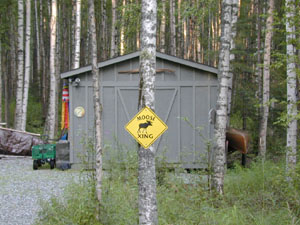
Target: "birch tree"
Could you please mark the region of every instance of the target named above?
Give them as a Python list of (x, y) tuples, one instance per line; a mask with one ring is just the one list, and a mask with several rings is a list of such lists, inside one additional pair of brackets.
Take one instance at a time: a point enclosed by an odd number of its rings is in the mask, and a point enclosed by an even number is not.
[(101, 204), (102, 188), (102, 149), (101, 144), (102, 146), (101, 139), (101, 107), (100, 102), (99, 71), (97, 64), (97, 43), (96, 30), (95, 19), (94, 0), (89, 0), (89, 20), (91, 39), (91, 54), (93, 81), (93, 96), (94, 104), (95, 126), (95, 138), (96, 160), (96, 187), (97, 199)]
[(176, 28), (175, 11), (175, 0), (170, 0), (170, 54), (176, 56)]
[(24, 43), (23, 45), (24, 39), (24, 5), (23, 0), (18, 0), (18, 43), (17, 50), (18, 54), (17, 75), (16, 99), (15, 118), (15, 129), (20, 130), (21, 130), (22, 120), (22, 111), (23, 91), (23, 83), (24, 63)]
[(26, 22), (25, 41), (25, 67), (24, 84), (24, 88), (22, 106), (22, 111), (21, 130), (25, 131), (26, 128), (27, 114), (28, 96), (30, 79), (30, 69), (31, 65), (30, 58), (30, 50), (31, 30), (31, 0), (26, 0)]
[(56, 113), (57, 107), (56, 102), (56, 92), (58, 91), (56, 79), (56, 73), (55, 69), (56, 69), (55, 63), (56, 49), (56, 34), (57, 12), (57, 2), (56, 0), (52, 0), (51, 3), (52, 3), (51, 8), (50, 30), (50, 84), (49, 97), (48, 112), (46, 122), (46, 131), (48, 134), (50, 139), (53, 139), (55, 134), (55, 128), (56, 120), (55, 122), (56, 117)]
[(79, 68), (80, 64), (80, 47), (81, 29), (81, 0), (76, 0), (76, 4), (75, 21), (75, 30), (74, 35), (75, 33), (74, 42), (74, 47), (73, 62), (72, 69), (74, 69)]
[(230, 63), (230, 55), (231, 31), (231, 12), (232, 14), (231, 0), (223, 0), (222, 3), (221, 32), (221, 36), (219, 58), (219, 86), (217, 102), (216, 107), (216, 122), (214, 132), (216, 142), (214, 148), (213, 174), (212, 181), (213, 188), (220, 194), (224, 193), (223, 189), (224, 181), (225, 170), (226, 160), (225, 145), (226, 135), (227, 113), (228, 95), (228, 91)]
[(297, 144), (297, 121), (296, 117), (298, 113), (297, 108), (297, 80), (295, 60), (296, 54), (296, 49), (293, 42), (296, 38), (295, 33), (295, 25), (293, 24), (293, 20), (295, 16), (295, 0), (286, 0), (285, 4), (286, 8), (286, 41), (287, 45), (286, 49), (287, 53), (287, 112), (288, 124), (287, 128), (286, 165), (287, 179), (290, 180), (290, 173), (294, 171), (294, 168), (296, 164)]
[[(154, 110), (155, 100), (154, 86), (156, 69), (156, 35), (157, 13), (157, 4), (156, 0), (142, 0), (141, 11), (141, 48), (140, 59), (141, 99), (140, 106), (141, 108), (146, 106)], [(157, 212), (156, 189), (155, 157), (156, 150), (153, 145), (146, 149), (140, 147), (138, 154), (139, 159), (138, 174), (139, 196), (139, 224), (158, 224)]]
[(2, 44), (0, 39), (0, 122), (2, 122), (2, 78), (3, 80), (2, 76), (3, 78), (2, 71)]
[(235, 54), (231, 51), (235, 49), (235, 40), (237, 32), (236, 27), (237, 20), (238, 18), (239, 4), (239, 0), (232, 0), (231, 27), (231, 34), (230, 53), (230, 66), (228, 90), (228, 94), (227, 121), (227, 127), (229, 127), (230, 120), (231, 106), (232, 98), (233, 78), (233, 69), (232, 62), (233, 62), (235, 58)]
[(268, 15), (266, 23), (265, 45), (264, 53), (264, 57), (263, 80), (263, 92), (262, 113), (262, 117), (260, 122), (259, 143), (259, 153), (262, 158), (265, 159), (266, 151), (266, 144), (267, 128), (269, 112), (269, 103), (270, 81), (270, 66), (271, 50), (272, 30), (273, 18), (274, 4), (274, 0), (269, 0), (268, 3), (269, 4)]
[(162, 13), (160, 29), (160, 51), (163, 53), (165, 53), (166, 48), (165, 44), (165, 40), (166, 24), (166, 0), (162, 0)]
[(111, 36), (111, 40), (110, 57), (112, 58), (116, 56), (116, 37), (117, 33), (116, 22), (116, 0), (112, 0), (112, 19)]

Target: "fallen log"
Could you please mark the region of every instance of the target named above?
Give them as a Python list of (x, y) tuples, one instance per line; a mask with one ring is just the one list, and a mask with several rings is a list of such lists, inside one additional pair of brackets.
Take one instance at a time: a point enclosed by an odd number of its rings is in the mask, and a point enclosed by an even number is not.
[(37, 134), (23, 131), (15, 130), (13, 129), (0, 127), (0, 154), (16, 155), (29, 156), (31, 155), (31, 149), (33, 145), (43, 144), (43, 142), (40, 138), (40, 134)]

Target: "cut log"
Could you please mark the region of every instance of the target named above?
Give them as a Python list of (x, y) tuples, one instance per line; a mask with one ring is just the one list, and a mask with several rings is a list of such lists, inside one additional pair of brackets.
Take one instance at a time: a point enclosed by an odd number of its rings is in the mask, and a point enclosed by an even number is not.
[(26, 155), (30, 156), (31, 154), (31, 149), (33, 145), (43, 144), (43, 141), (39, 138), (40, 134), (31, 133), (23, 131), (20, 131), (12, 129), (0, 127), (0, 154), (16, 155), (20, 155), (24, 156)]

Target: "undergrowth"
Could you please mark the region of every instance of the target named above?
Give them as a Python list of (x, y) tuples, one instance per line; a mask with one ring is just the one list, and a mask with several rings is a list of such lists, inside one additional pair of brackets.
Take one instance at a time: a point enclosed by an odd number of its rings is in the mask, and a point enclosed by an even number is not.
[[(233, 169), (227, 170), (224, 189), (226, 194), (222, 197), (218, 196), (209, 190), (206, 183), (194, 182), (187, 184), (178, 173), (168, 171), (164, 168), (158, 169), (157, 174), (161, 176), (157, 186), (157, 193), (159, 220), (159, 224), (189, 225), (193, 224), (222, 225), (248, 224), (265, 225), (281, 225), (300, 224), (300, 163), (296, 169), (296, 173), (292, 175), (294, 179), (293, 183), (286, 183), (283, 163), (268, 162), (253, 162), (249, 168), (243, 168), (237, 165)], [(100, 209), (100, 222), (95, 218), (97, 204), (93, 179), (84, 179), (80, 182), (71, 185), (66, 191), (63, 200), (54, 198), (49, 202), (43, 202), (38, 224), (103, 224), (107, 225), (128, 224), (138, 224), (138, 197), (137, 174), (137, 157), (135, 151), (123, 155), (116, 160), (111, 157), (107, 165), (103, 183), (103, 199)], [(201, 173), (196, 171), (191, 174), (185, 173), (185, 176), (196, 176)]]

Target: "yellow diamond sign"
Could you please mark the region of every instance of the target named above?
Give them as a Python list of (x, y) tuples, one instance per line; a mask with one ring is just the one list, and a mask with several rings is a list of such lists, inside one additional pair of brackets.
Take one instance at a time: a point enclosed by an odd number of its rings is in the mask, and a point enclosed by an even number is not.
[(146, 149), (154, 143), (168, 128), (166, 124), (148, 107), (145, 107), (139, 112), (126, 124), (125, 128), (136, 140), (138, 142)]

